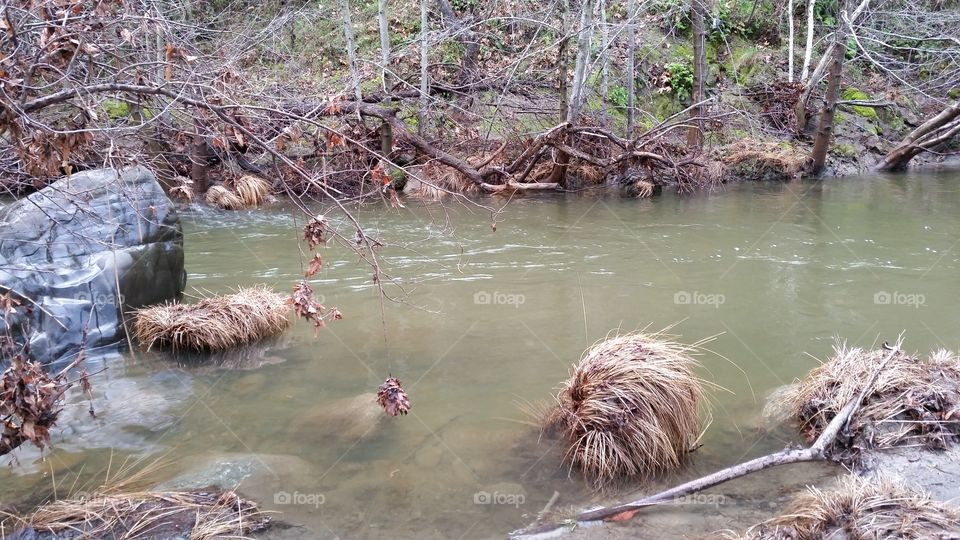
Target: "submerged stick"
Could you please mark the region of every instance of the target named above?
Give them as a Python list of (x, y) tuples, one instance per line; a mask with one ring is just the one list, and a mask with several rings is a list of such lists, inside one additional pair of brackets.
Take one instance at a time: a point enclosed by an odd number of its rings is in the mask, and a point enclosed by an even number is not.
[(864, 399), (874, 384), (879, 374), (900, 350), (896, 347), (890, 349), (889, 353), (879, 365), (856, 398), (850, 400), (829, 423), (813, 445), (805, 449), (787, 449), (732, 466), (652, 495), (634, 501), (582, 512), (572, 519), (562, 523), (552, 523), (512, 532), (509, 538), (521, 538), (556, 532), (563, 528), (604, 520), (617, 516), (619, 521), (631, 518), (641, 509), (704, 490), (743, 476), (769, 468), (783, 465), (831, 459), (830, 446), (834, 443), (841, 431), (845, 430), (854, 414), (861, 406)]

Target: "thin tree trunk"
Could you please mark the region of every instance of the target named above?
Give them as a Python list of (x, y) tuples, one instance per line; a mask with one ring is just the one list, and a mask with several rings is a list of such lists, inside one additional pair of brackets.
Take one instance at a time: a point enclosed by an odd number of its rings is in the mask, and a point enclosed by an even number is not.
[[(693, 104), (701, 103), (705, 97), (705, 83), (707, 67), (705, 53), (705, 29), (704, 14), (706, 10), (704, 4), (705, 0), (692, 0), (691, 5), (691, 17), (693, 36), (694, 65), (693, 82), (691, 98)], [(687, 135), (687, 143), (689, 147), (698, 148), (702, 147), (703, 129), (703, 108), (700, 104), (691, 108), (690, 113), (691, 123)]]
[(626, 84), (627, 96), (627, 115), (626, 138), (632, 141), (635, 125), (635, 75), (636, 24), (635, 22), (636, 12), (635, 0), (627, 0), (627, 39), (628, 43), (627, 50)]
[(208, 181), (210, 150), (205, 137), (203, 127), (199, 120), (195, 119), (194, 124), (195, 132), (193, 136), (193, 141), (191, 157), (191, 179), (194, 184), (194, 188), (197, 194), (201, 195), (207, 192), (208, 186)]
[(607, 14), (605, 4), (605, 0), (600, 0), (599, 7), (600, 13), (601, 35), (602, 62), (601, 75), (601, 98), (602, 102), (601, 121), (603, 127), (607, 127), (608, 121), (609, 74), (609, 50), (610, 46), (609, 31), (607, 23)]
[(391, 86), (391, 81), (389, 75), (390, 53), (390, 42), (389, 29), (387, 15), (387, 0), (379, 0), (378, 9), (378, 14), (379, 32), (381, 47), (381, 63), (382, 81), (384, 92), (388, 92)]
[(354, 94), (357, 101), (362, 101), (362, 94), (360, 86), (360, 80), (356, 55), (349, 0), (341, 0), (341, 7), (343, 22), (343, 26), (346, 43), (349, 67)]
[(788, 82), (794, 82), (794, 0), (789, 0), (787, 9), (788, 11), (788, 24), (789, 28), (788, 33)]
[[(805, 81), (801, 78), (801, 82), (805, 82), (805, 86), (797, 105), (796, 114), (797, 120), (797, 129), (799, 133), (805, 130), (807, 122), (806, 107), (813, 90), (819, 83), (833, 56), (833, 52), (836, 45), (835, 42), (831, 42), (810, 78)], [(861, 2), (850, 17), (850, 23), (853, 24), (869, 5), (870, 0), (863, 0)]]
[(807, 11), (807, 29), (805, 51), (803, 66), (802, 65), (800, 80), (805, 81), (807, 80), (812, 56), (814, 29), (815, 0), (808, 0)]
[(594, 0), (583, 0), (579, 36), (578, 48), (573, 85), (571, 96), (571, 102), (567, 117), (567, 122), (574, 123), (579, 117), (586, 100), (586, 93), (588, 70), (590, 63), (590, 50), (592, 37)]
[[(583, 0), (581, 7), (578, 48), (575, 66), (574, 77), (569, 100), (566, 109), (566, 123), (573, 124), (578, 120), (585, 102), (588, 65), (590, 64), (590, 47), (592, 36), (593, 14), (593, 0)], [(558, 150), (555, 165), (551, 175), (551, 183), (557, 183), (565, 186), (566, 174), (570, 159), (569, 153), (563, 150)], [(564, 143), (570, 143), (568, 138)]]
[[(825, 100), (821, 114), (812, 152), (812, 173), (815, 177), (823, 172), (827, 153), (832, 138), (834, 118), (839, 97), (843, 62), (845, 54), (845, 49), (842, 45), (846, 34), (846, 26), (840, 21), (833, 39), (834, 47)], [(841, 15), (845, 7), (846, 1), (841, 1)]]
[[(569, 115), (570, 104), (567, 80), (569, 75), (568, 70), (568, 54), (570, 33), (569, 0), (562, 0), (562, 32), (561, 41), (558, 48), (557, 65), (557, 83), (559, 95), (559, 103), (560, 123), (566, 122)], [(570, 155), (561, 150), (556, 150), (554, 157), (554, 166), (548, 181), (552, 183), (562, 184), (565, 178), (566, 170), (570, 160)]]
[(420, 61), (420, 109), (418, 115), (418, 133), (422, 135), (426, 133), (426, 128), (428, 120), (428, 115), (427, 111), (429, 104), (429, 66), (428, 49), (429, 45), (428, 40), (429, 33), (428, 0), (420, 0), (420, 6), (421, 10)]

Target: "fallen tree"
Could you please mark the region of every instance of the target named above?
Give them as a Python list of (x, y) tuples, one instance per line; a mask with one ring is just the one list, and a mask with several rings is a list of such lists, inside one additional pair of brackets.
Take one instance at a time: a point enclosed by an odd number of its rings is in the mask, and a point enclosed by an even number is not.
[(955, 137), (960, 134), (960, 101), (947, 107), (939, 114), (925, 122), (908, 135), (897, 147), (890, 151), (877, 166), (877, 170), (884, 171), (895, 171), (904, 170), (913, 158), (926, 151), (934, 151), (945, 146)]

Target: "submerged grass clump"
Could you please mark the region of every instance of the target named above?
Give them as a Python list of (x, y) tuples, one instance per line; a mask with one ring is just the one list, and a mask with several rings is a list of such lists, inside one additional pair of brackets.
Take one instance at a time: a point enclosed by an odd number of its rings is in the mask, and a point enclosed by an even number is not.
[(206, 200), (209, 205), (228, 210), (237, 210), (244, 209), (246, 206), (241, 198), (235, 193), (224, 186), (220, 185), (215, 185), (208, 188), (206, 195)]
[[(925, 360), (900, 352), (898, 343), (893, 357), (880, 372), (860, 408), (853, 416), (850, 426), (855, 439), (851, 444), (852, 448), (869, 447), (886, 448), (906, 444), (921, 444), (936, 448), (944, 448), (960, 430), (956, 416), (960, 413), (960, 359), (953, 353), (943, 350), (933, 353)], [(833, 417), (851, 400), (855, 399), (878, 367), (890, 353), (888, 349), (867, 350), (849, 347), (844, 343), (837, 343), (831, 359), (811, 371), (807, 376), (790, 387), (780, 400), (779, 408), (800, 423), (801, 430), (810, 440), (818, 437)]]
[(955, 507), (933, 499), (921, 492), (912, 490), (890, 480), (868, 481), (851, 475), (841, 479), (838, 486), (829, 490), (822, 490), (812, 487), (795, 499), (785, 514), (750, 528), (742, 535), (726, 535), (729, 540), (811, 540), (835, 538), (856, 539), (882, 539), (893, 538), (911, 540), (949, 538), (960, 529), (960, 512)]
[(627, 478), (644, 477), (679, 467), (689, 452), (693, 450), (700, 434), (699, 410), (703, 400), (701, 381), (693, 374), (696, 363), (690, 355), (694, 348), (669, 341), (665, 335), (636, 333), (615, 337), (602, 342), (589, 349), (556, 396), (556, 404), (542, 418), (543, 431), (561, 434), (570, 443), (565, 458), (571, 466), (582, 470), (597, 490)]
[(184, 492), (116, 492), (96, 493), (80, 498), (57, 500), (41, 505), (31, 515), (13, 520), (13, 526), (29, 531), (50, 532), (57, 537), (72, 538), (189, 538), (193, 540), (245, 537), (249, 534), (267, 528), (272, 518), (259, 510), (256, 503), (242, 498), (231, 491), (204, 490)]
[(250, 175), (245, 175), (234, 181), (234, 188), (237, 195), (245, 207), (256, 207), (260, 206), (266, 202), (270, 191), (270, 185), (264, 180), (258, 177)]
[(204, 298), (194, 304), (173, 303), (145, 308), (136, 311), (133, 332), (138, 341), (150, 349), (155, 345), (177, 351), (218, 351), (249, 343), (280, 333), (290, 325), (288, 297), (271, 291), (264, 284), (240, 289), (234, 294)]
[(729, 169), (737, 175), (752, 180), (784, 180), (798, 177), (810, 165), (810, 159), (807, 153), (791, 145), (772, 142), (763, 142), (749, 139), (745, 139), (732, 144), (723, 149), (721, 160)]

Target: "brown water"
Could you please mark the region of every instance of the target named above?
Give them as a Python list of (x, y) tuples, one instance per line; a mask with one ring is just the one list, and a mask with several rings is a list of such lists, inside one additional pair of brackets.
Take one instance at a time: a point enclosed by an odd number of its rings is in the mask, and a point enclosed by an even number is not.
[[(327, 305), (340, 307), (345, 319), (317, 333), (301, 321), (276, 344), (243, 353), (265, 365), (248, 371), (177, 365), (167, 357), (140, 353), (103, 361), (110, 368), (96, 380), (98, 419), (85, 418), (86, 404), (77, 402), (52, 454), (41, 464), (27, 451), (16, 466), (0, 471), (0, 500), (13, 501), (90, 488), (127, 457), (163, 457), (171, 465), (154, 476), (163, 481), (218, 456), (227, 461), (253, 460), (267, 472), (243, 479), (238, 488), (320, 538), (495, 538), (529, 523), (556, 493), (554, 511), (630, 496), (630, 491), (593, 497), (563, 465), (553, 441), (540, 441), (518, 404), (547, 400), (585, 348), (614, 330), (657, 329), (680, 322), (673, 331), (689, 342), (716, 335), (701, 358), (702, 377), (726, 389), (711, 391), (713, 418), (691, 468), (662, 482), (671, 483), (777, 449), (793, 439), (789, 429), (763, 418), (761, 412), (769, 392), (803, 374), (830, 351), (834, 335), (868, 347), (906, 331), (906, 348), (919, 351), (960, 345), (957, 287), (960, 232), (960, 175), (950, 175), (882, 176), (780, 185), (739, 184), (722, 193), (639, 201), (579, 196), (535, 197), (511, 201), (493, 233), (488, 213), (466, 205), (409, 204), (406, 209), (367, 208), (360, 212), (363, 222), (388, 244), (379, 254), (385, 271), (399, 283), (386, 289), (396, 301), (380, 301), (367, 266), (342, 246), (322, 250), (325, 267), (312, 283)], [(289, 209), (223, 214), (198, 211), (185, 214), (188, 286), (217, 293), (262, 281), (287, 291), (301, 272), (297, 230)], [(720, 527), (740, 527), (774, 513), (788, 494), (832, 471), (819, 466), (765, 473), (712, 491), (711, 495), (620, 527), (615, 532), (663, 537), (704, 533)], [(350, 399), (373, 391), (391, 373), (402, 380), (414, 404), (409, 417), (341, 421)]]

